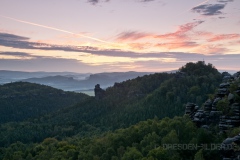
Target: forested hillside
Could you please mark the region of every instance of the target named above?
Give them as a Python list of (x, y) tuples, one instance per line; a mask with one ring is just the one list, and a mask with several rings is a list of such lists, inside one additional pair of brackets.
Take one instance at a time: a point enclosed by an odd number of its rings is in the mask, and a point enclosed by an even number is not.
[(148, 75), (120, 83), (116, 83), (113, 87), (108, 88), (101, 99), (97, 99), (93, 97), (89, 97), (71, 107), (63, 108), (57, 112), (40, 117), (32, 120), (19, 123), (7, 123), (1, 126), (0, 131), (0, 137), (5, 137), (0, 140), (0, 146), (6, 146), (17, 141), (20, 141), (24, 143), (39, 142), (48, 137), (55, 137), (58, 139), (74, 136), (78, 137), (99, 135), (104, 132), (121, 128), (125, 128), (142, 121), (156, 117), (160, 119), (166, 117), (183, 116), (186, 102), (191, 102), (201, 104), (208, 98), (208, 94), (214, 93), (215, 90), (221, 81), (221, 74), (210, 64), (207, 65), (202, 62), (198, 62), (196, 63), (189, 63), (182, 67), (179, 72), (175, 74), (159, 73)]
[[(33, 144), (24, 144), (20, 142), (13, 143), (10, 147), (0, 149), (0, 159), (7, 160), (18, 160), (22, 159), (27, 160), (35, 160), (50, 159), (55, 160), (59, 159), (64, 160), (137, 160), (182, 160), (180, 159), (189, 160), (208, 160), (212, 159), (216, 160), (220, 160), (221, 155), (219, 153), (219, 145), (213, 150), (209, 150), (212, 144), (220, 145), (224, 137), (214, 132), (210, 132), (204, 129), (196, 127), (194, 123), (187, 116), (185, 117), (165, 118), (161, 120), (155, 119), (144, 121), (125, 129), (119, 129), (113, 132), (107, 133), (99, 137), (87, 138), (67, 138), (63, 140), (58, 140), (55, 138), (46, 138), (41, 143)], [(177, 148), (175, 144), (181, 144), (177, 146)]]
[[(118, 84), (116, 84), (112, 87), (108, 88), (105, 93), (105, 97), (99, 100), (93, 99), (88, 99), (84, 104), (82, 103), (67, 109), (66, 111), (59, 113), (48, 122), (57, 121), (63, 117), (67, 117), (66, 122), (76, 121), (76, 115), (77, 115), (79, 123), (84, 121), (96, 127), (114, 129), (123, 127), (127, 127), (132, 124), (135, 124), (140, 121), (150, 119), (156, 117), (160, 118), (167, 117), (172, 117), (184, 114), (185, 106), (186, 102), (195, 102), (199, 104), (203, 103), (207, 99), (209, 94), (213, 93), (221, 81), (221, 74), (210, 65), (206, 65), (201, 62), (192, 65), (199, 66), (195, 69), (201, 68), (202, 72), (195, 75), (193, 74), (187, 74), (181, 77), (176, 74), (172, 74), (160, 73), (147, 76), (141, 77)], [(194, 71), (194, 70), (186, 64), (187, 69)]]
[(87, 95), (79, 93), (69, 92), (65, 92), (62, 90), (56, 89), (48, 86), (30, 83), (24, 82), (14, 82), (16, 83), (11, 83), (0, 85), (0, 123), (12, 122), (16, 122), (25, 120), (29, 118), (39, 117), (57, 110), (67, 106), (69, 106), (77, 103), (88, 97)]

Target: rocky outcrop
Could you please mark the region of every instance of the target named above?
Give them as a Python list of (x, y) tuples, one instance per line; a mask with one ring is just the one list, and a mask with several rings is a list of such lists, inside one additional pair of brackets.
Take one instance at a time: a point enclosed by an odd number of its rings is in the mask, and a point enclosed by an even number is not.
[(196, 104), (192, 103), (187, 103), (186, 107), (185, 114), (189, 115), (189, 116), (193, 121), (194, 117), (194, 116), (198, 109), (199, 108)]
[[(222, 74), (223, 78), (223, 82), (219, 85), (219, 89), (217, 91), (213, 100), (209, 99), (204, 103), (203, 108), (196, 107), (196, 105), (192, 103), (187, 103), (185, 111), (185, 114), (189, 115), (189, 116), (195, 124), (199, 127), (211, 125), (218, 125), (221, 131), (225, 131), (231, 128), (237, 127), (240, 126), (240, 104), (234, 101), (235, 97), (234, 98), (234, 93), (230, 93), (229, 87), (234, 81), (239, 80), (240, 74), (240, 72), (238, 72), (232, 76), (228, 73), (227, 72), (223, 72)], [(229, 104), (227, 108), (224, 108), (224, 110), (218, 110), (217, 107), (218, 102), (227, 98), (227, 104)], [(240, 92), (240, 86), (238, 86), (237, 90), (235, 91), (239, 96)]]
[(220, 119), (219, 128), (223, 131), (225, 131), (231, 128), (237, 127), (240, 126), (240, 105), (237, 103), (235, 103), (231, 105), (229, 109), (230, 109), (229, 113), (228, 115), (224, 115), (220, 117)]
[(102, 89), (98, 83), (97, 86), (96, 84), (94, 89), (95, 95), (95, 99), (99, 100), (103, 98), (105, 95), (105, 90)]

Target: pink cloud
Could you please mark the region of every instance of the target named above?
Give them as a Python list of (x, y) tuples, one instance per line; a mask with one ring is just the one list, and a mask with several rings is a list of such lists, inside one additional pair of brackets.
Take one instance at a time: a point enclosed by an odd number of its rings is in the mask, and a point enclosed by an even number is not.
[(180, 39), (184, 40), (188, 39), (187, 32), (192, 31), (195, 27), (204, 22), (205, 21), (197, 21), (199, 22), (186, 23), (188, 24), (180, 25), (177, 30), (177, 31), (170, 33), (159, 35), (155, 35), (151, 33), (142, 32), (132, 31), (123, 32), (117, 35), (117, 40), (123, 41), (130, 40), (134, 41), (137, 40), (147, 38), (151, 38), (164, 39), (168, 38), (169, 39)]
[(216, 35), (213, 37), (207, 40), (210, 42), (213, 42), (227, 40), (237, 39), (240, 38), (240, 34), (222, 34), (220, 35)]
[[(219, 44), (219, 42), (226, 40), (234, 40), (235, 45), (239, 43), (240, 34), (216, 34), (212, 32), (203, 31), (194, 29), (205, 21), (197, 21), (195, 22), (187, 23), (179, 26), (175, 31), (164, 34), (155, 34), (151, 33), (134, 31), (124, 32), (120, 33), (117, 37), (117, 40), (124, 41), (133, 49), (144, 50), (153, 47), (170, 50), (173, 49), (189, 49), (203, 53), (207, 54), (214, 53), (223, 53), (230, 52), (229, 47), (226, 43), (224, 44)], [(137, 40), (141, 40), (140, 43), (130, 43)], [(142, 42), (147, 42), (143, 44)]]
[(188, 39), (187, 32), (192, 31), (195, 27), (204, 22), (205, 21), (197, 21), (199, 22), (194, 22), (185, 24), (180, 26), (179, 27), (176, 32), (166, 34), (160, 35), (155, 36), (155, 38), (159, 38), (164, 39), (168, 38), (173, 39)]

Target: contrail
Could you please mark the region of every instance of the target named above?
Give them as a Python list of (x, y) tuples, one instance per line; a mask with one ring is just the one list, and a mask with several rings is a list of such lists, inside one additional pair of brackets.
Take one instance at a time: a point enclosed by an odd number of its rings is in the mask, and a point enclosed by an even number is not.
[(53, 27), (39, 24), (25, 21), (17, 19), (14, 18), (1, 15), (0, 16), (4, 18), (13, 20), (19, 22), (31, 25), (40, 27), (49, 29), (62, 32), (78, 36), (89, 39), (104, 43), (111, 44), (115, 44), (110, 42), (109, 42), (96, 38), (88, 36), (83, 35), (81, 34), (77, 34), (66, 30), (60, 29)]

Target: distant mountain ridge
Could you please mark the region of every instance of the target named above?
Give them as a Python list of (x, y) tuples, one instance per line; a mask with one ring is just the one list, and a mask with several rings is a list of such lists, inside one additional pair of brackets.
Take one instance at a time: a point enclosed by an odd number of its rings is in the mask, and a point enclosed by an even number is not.
[(88, 75), (91, 73), (84, 73), (68, 72), (47, 72), (43, 71), (33, 72), (17, 71), (4, 70), (0, 70), (0, 76), (7, 77), (7, 78), (18, 77), (39, 77), (44, 76), (59, 75)]
[(91, 96), (93, 96), (94, 92), (93, 91), (94, 87), (96, 84), (100, 84), (102, 88), (106, 88), (114, 85), (115, 82), (122, 82), (127, 80), (132, 79), (146, 75), (152, 74), (152, 72), (136, 72), (132, 71), (126, 72), (106, 72), (93, 74), (89, 73), (85, 73), (63, 72), (32, 72), (12, 71), (0, 70), (0, 84), (3, 84), (13, 82), (18, 82), (18, 81), (34, 83), (41, 84), (49, 86), (67, 91), (73, 91), (85, 93)]
[(61, 76), (70, 77), (74, 77), (76, 79), (85, 79), (88, 75), (89, 77), (90, 73), (84, 73), (66, 72), (41, 72), (43, 71), (36, 72), (32, 72), (16, 71), (0, 70), (0, 84), (3, 84), (13, 82), (19, 81), (24, 79), (35, 78), (41, 78), (51, 76), (57, 76), (57, 75)]
[[(11, 82), (21, 81), (25, 82), (36, 83), (46, 85), (67, 91), (73, 91), (86, 93), (90, 95), (93, 95), (93, 90), (95, 85), (99, 83), (102, 88), (106, 88), (114, 85), (114, 83), (118, 82), (122, 82), (127, 80), (132, 79), (146, 75), (153, 74), (153, 72), (137, 72), (133, 71), (125, 72), (107, 72), (91, 74), (92, 73), (86, 73), (64, 72), (41, 72), (43, 71), (35, 72), (12, 71), (2, 70), (0, 70), (0, 84), (3, 84)], [(175, 73), (179, 70), (173, 70), (171, 71), (167, 71), (164, 73)], [(224, 71), (219, 71), (222, 72)]]

